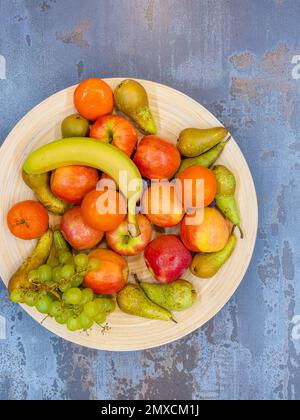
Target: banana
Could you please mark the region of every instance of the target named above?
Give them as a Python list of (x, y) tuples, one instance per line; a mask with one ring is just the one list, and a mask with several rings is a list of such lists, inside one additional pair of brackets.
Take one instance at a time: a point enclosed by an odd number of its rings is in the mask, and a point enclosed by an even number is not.
[(26, 174), (40, 174), (48, 172), (61, 167), (72, 165), (82, 165), (96, 168), (104, 172), (116, 181), (121, 191), (128, 201), (128, 218), (131, 236), (138, 236), (140, 232), (139, 229), (136, 216), (136, 204), (140, 199), (143, 188), (142, 178), (138, 169), (129, 157), (112, 145), (93, 140), (89, 138), (69, 138), (52, 142), (43, 146), (29, 155), (24, 164), (23, 169)]

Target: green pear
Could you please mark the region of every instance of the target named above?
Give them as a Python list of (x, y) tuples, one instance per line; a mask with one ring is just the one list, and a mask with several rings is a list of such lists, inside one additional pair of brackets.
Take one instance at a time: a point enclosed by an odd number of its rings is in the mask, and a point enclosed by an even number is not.
[(125, 114), (133, 119), (144, 132), (148, 134), (157, 134), (157, 127), (149, 106), (149, 102), (147, 93), (143, 86), (136, 81), (132, 80), (125, 80), (120, 84), (119, 84), (115, 90), (114, 95), (115, 99), (115, 103), (118, 109)]
[(229, 169), (222, 165), (218, 165), (213, 168), (214, 174), (215, 174), (218, 186), (218, 194), (222, 195), (223, 196), (232, 196), (235, 194), (236, 188), (236, 180), (234, 175)]
[(150, 300), (164, 308), (170, 310), (178, 311), (182, 311), (191, 307), (195, 302), (197, 295), (193, 288), (192, 284), (184, 280), (180, 279), (172, 283), (166, 284), (140, 283), (140, 286)]
[(229, 169), (222, 165), (217, 165), (213, 170), (216, 177), (217, 183), (217, 193), (215, 198), (216, 204), (219, 209), (234, 225), (238, 227), (242, 238), (245, 236), (241, 227), (241, 218), (236, 199), (234, 195), (236, 190), (236, 180), (234, 175)]
[(228, 260), (231, 256), (235, 249), (237, 244), (237, 237), (232, 234), (229, 239), (228, 243), (222, 251), (214, 253), (204, 253), (195, 255), (190, 268), (191, 272), (196, 276), (202, 278), (210, 278), (214, 276), (219, 270)]
[(177, 178), (184, 170), (189, 168), (193, 166), (201, 166), (209, 168), (214, 164), (219, 157), (223, 151), (228, 141), (225, 141), (220, 143), (205, 153), (199, 156), (194, 158), (183, 159), (180, 167), (176, 175)]
[(178, 149), (182, 155), (189, 158), (196, 157), (206, 152), (214, 147), (218, 144), (225, 140), (229, 133), (227, 129), (222, 127), (214, 127), (216, 128), (205, 129), (189, 128), (182, 131), (179, 137), (178, 144)]
[(171, 313), (167, 310), (156, 304), (149, 299), (139, 285), (131, 284), (127, 284), (117, 295), (117, 301), (119, 306), (122, 311), (129, 314), (146, 318), (160, 320), (169, 321), (173, 319)]

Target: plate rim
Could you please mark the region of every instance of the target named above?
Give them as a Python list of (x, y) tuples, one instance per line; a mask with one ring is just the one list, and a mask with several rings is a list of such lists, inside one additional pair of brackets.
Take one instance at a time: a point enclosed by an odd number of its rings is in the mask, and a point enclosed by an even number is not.
[[(36, 322), (41, 326), (53, 334), (71, 343), (87, 348), (104, 351), (115, 352), (124, 352), (141, 351), (161, 347), (181, 339), (202, 328), (222, 310), (234, 296), (241, 284), (250, 266), (254, 253), (257, 242), (259, 215), (258, 198), (255, 183), (248, 163), (238, 144), (233, 137), (232, 139), (239, 151), (244, 164), (249, 173), (251, 186), (255, 200), (253, 204), (254, 210), (252, 216), (255, 227), (254, 237), (248, 257), (241, 274), (239, 282), (233, 287), (224, 303), (218, 305), (204, 321), (197, 327), (192, 327), (181, 333), (173, 339), (167, 339), (158, 344), (152, 345), (143, 345), (132, 348), (101, 348), (101, 341), (99, 346), (84, 344), (80, 341), (80, 336), (76, 335), (73, 338), (65, 337), (63, 333), (57, 332), (55, 328), (45, 323), (41, 325), (41, 321), (37, 318), (44, 318), (35, 315), (32, 309), (23, 304), (19, 304), (22, 309)], [(34, 106), (27, 112), (23, 116), (14, 126), (0, 146), (0, 161), (3, 154), (8, 147), (10, 139), (18, 128), (22, 125), (27, 118), (38, 109), (41, 105), (66, 91), (74, 89), (79, 84), (71, 85), (52, 94)], [(192, 101), (197, 107), (201, 107), (204, 112), (208, 115), (210, 119), (215, 121), (218, 126), (222, 125), (218, 118), (199, 102), (185, 93), (170, 86), (151, 80), (132, 78), (141, 83), (147, 83), (154, 84), (160, 87), (183, 97), (187, 100)], [(122, 81), (127, 77), (111, 77), (102, 79), (107, 83)], [(4, 281), (0, 271), (0, 277), (5, 287), (7, 287)]]

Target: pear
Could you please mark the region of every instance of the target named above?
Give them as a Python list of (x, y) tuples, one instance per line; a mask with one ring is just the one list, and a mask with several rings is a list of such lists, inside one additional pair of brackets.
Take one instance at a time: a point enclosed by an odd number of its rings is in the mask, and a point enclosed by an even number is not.
[(193, 288), (192, 284), (184, 280), (180, 279), (172, 283), (166, 284), (140, 283), (140, 286), (151, 301), (157, 304), (166, 309), (174, 311), (182, 311), (191, 307), (195, 302), (197, 295)]
[(213, 170), (216, 177), (217, 183), (217, 193), (215, 198), (217, 206), (222, 213), (236, 226), (237, 226), (240, 232), (241, 237), (243, 239), (244, 235), (241, 225), (241, 221), (240, 214), (238, 207), (237, 202), (234, 195), (236, 190), (236, 180), (234, 175), (229, 169), (222, 165), (217, 165)]
[(124, 80), (115, 90), (114, 95), (115, 99), (115, 103), (118, 109), (125, 114), (133, 119), (144, 132), (148, 134), (157, 134), (157, 127), (149, 106), (148, 96), (146, 91), (142, 85), (136, 81), (132, 80)]
[(15, 290), (24, 289), (33, 289), (34, 285), (29, 281), (28, 274), (33, 270), (37, 270), (41, 265), (45, 264), (50, 254), (52, 248), (53, 242), (53, 233), (50, 229), (43, 235), (42, 235), (37, 244), (31, 255), (26, 259), (11, 278), (8, 285), (8, 289), (10, 294)]
[(213, 168), (213, 170), (217, 180), (218, 188), (218, 194), (222, 195), (223, 196), (232, 196), (235, 194), (236, 188), (236, 180), (234, 174), (226, 167), (222, 165), (218, 165)]
[(180, 167), (176, 175), (177, 178), (185, 169), (186, 169), (193, 166), (202, 166), (208, 168), (210, 168), (216, 161), (219, 157), (223, 151), (229, 139), (225, 141), (220, 143), (205, 153), (199, 156), (194, 158), (183, 159)]
[(120, 308), (123, 312), (133, 315), (151, 319), (169, 321), (173, 319), (171, 313), (167, 310), (156, 304), (149, 299), (139, 285), (133, 284), (127, 284), (117, 295), (117, 301)]
[(216, 128), (205, 129), (189, 128), (182, 131), (179, 137), (178, 144), (178, 148), (181, 154), (185, 157), (190, 157), (188, 158), (196, 157), (206, 152), (214, 147), (218, 144), (225, 140), (229, 133), (227, 129), (223, 127), (214, 127)]
[(67, 210), (70, 206), (66, 203), (54, 196), (50, 188), (50, 178), (51, 174), (50, 172), (39, 174), (29, 174), (24, 171), (23, 170), (22, 175), (23, 179), (27, 186), (31, 188), (35, 194), (37, 198), (47, 209), (51, 213), (55, 215), (63, 215)]
[(203, 278), (210, 278), (214, 276), (219, 270), (228, 260), (234, 251), (236, 247), (237, 242), (237, 238), (233, 233), (229, 239), (228, 243), (222, 251), (214, 253), (204, 253), (195, 255), (192, 263), (190, 269), (193, 274), (198, 277)]

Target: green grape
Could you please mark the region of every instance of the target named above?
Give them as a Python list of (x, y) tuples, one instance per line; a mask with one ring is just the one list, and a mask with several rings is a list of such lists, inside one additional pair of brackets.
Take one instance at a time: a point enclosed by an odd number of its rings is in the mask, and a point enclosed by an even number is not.
[(42, 290), (40, 291), (39, 291), (37, 295), (37, 300), (39, 297), (46, 296), (47, 295), (47, 291), (46, 290)]
[(59, 285), (59, 290), (64, 293), (65, 292), (69, 290), (70, 288), (71, 290), (72, 285), (71, 287), (71, 283), (67, 282), (64, 282)]
[(68, 265), (64, 265), (61, 270), (61, 274), (62, 278), (66, 280), (70, 280), (75, 273), (75, 270), (73, 265), (69, 265), (68, 263)]
[(92, 289), (88, 288), (86, 288), (82, 290), (82, 296), (80, 304), (83, 305), (84, 305), (89, 302), (93, 301), (94, 297), (94, 293)]
[(76, 305), (80, 304), (81, 300), (82, 294), (81, 290), (77, 288), (70, 288), (70, 289), (66, 291), (63, 295), (63, 300), (64, 300), (66, 304), (72, 305)]
[(10, 295), (10, 299), (12, 302), (19, 303), (23, 303), (24, 301), (25, 294), (23, 290), (21, 289), (14, 289)]
[(51, 305), (53, 301), (51, 297), (47, 295), (46, 295), (38, 297), (36, 303), (36, 308), (40, 313), (45, 314), (49, 313), (50, 305)]
[(67, 323), (67, 321), (70, 316), (70, 312), (65, 310), (64, 309), (61, 313), (55, 316), (55, 321), (59, 324), (63, 325)]
[(60, 255), (59, 256), (59, 260), (60, 264), (66, 264), (68, 260), (72, 257), (72, 254), (69, 252), (65, 252)]
[(39, 275), (38, 270), (33, 270), (29, 272), (28, 276), (28, 280), (31, 282), (37, 282), (35, 281), (39, 280)]
[(107, 313), (105, 312), (99, 312), (97, 316), (94, 319), (94, 320), (98, 325), (102, 325), (106, 321)]
[(63, 308), (61, 302), (57, 301), (53, 301), (50, 306), (49, 311), (49, 315), (56, 318), (58, 316), (62, 314), (63, 310)]
[(56, 283), (60, 283), (61, 278), (62, 278), (61, 274), (61, 270), (63, 266), (61, 265), (56, 266), (58, 267), (53, 268), (52, 275), (52, 280)]
[(116, 303), (114, 299), (111, 299), (110, 302), (110, 306), (108, 310), (109, 313), (111, 313), (115, 311), (116, 307)]
[(73, 278), (71, 284), (72, 287), (78, 287), (82, 285), (83, 281), (83, 276), (79, 274), (76, 274)]
[(74, 261), (77, 267), (81, 269), (81, 270), (85, 270), (87, 267), (89, 262), (88, 255), (82, 253), (80, 254), (79, 254), (74, 257)]
[(89, 261), (88, 266), (88, 271), (96, 271), (100, 268), (101, 264), (99, 260), (95, 258), (91, 258)]
[(94, 321), (84, 313), (81, 313), (78, 318), (81, 324), (81, 328), (85, 330), (86, 330), (90, 329), (93, 325)]
[(58, 258), (54, 257), (49, 257), (47, 264), (48, 265), (52, 268), (54, 268), (58, 266), (59, 265), (59, 261)]
[(25, 293), (25, 297), (24, 300), (25, 304), (31, 307), (35, 306), (38, 297), (38, 293), (34, 291), (29, 291)]
[(96, 317), (99, 312), (99, 307), (96, 303), (92, 301), (85, 304), (84, 307), (83, 313), (89, 317), (92, 318)]
[(101, 311), (108, 312), (112, 312), (114, 311), (116, 306), (115, 302), (112, 298), (104, 297), (98, 297), (94, 302), (99, 306), (100, 310)]
[(74, 271), (75, 269), (75, 265), (73, 256), (72, 256), (66, 261), (65, 265), (70, 265), (74, 267)]
[(68, 318), (67, 323), (67, 328), (71, 331), (76, 331), (82, 329), (82, 326), (79, 318), (77, 317), (72, 316)]
[(43, 283), (44, 283), (48, 282), (52, 280), (52, 269), (50, 266), (46, 265), (43, 265), (39, 267), (38, 271), (39, 277), (39, 281)]

